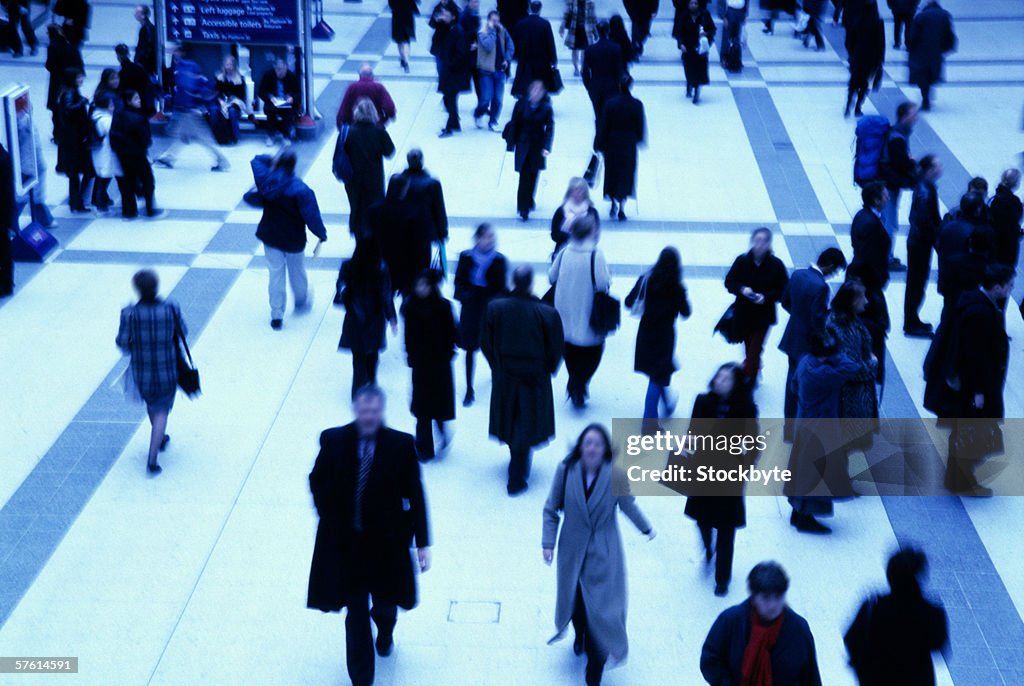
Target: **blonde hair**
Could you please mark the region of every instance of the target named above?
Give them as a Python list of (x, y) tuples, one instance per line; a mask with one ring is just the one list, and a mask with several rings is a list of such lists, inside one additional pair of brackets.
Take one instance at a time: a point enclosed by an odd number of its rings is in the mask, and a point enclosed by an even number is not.
[(353, 120), (356, 122), (366, 122), (374, 124), (378, 123), (379, 119), (376, 107), (370, 99), (366, 98), (361, 98), (356, 104), (353, 113)]
[(589, 202), (590, 199), (589, 194), (589, 186), (583, 178), (579, 177), (572, 177), (569, 182), (567, 189), (563, 199), (565, 201), (569, 200), (575, 191), (582, 189), (584, 192), (585, 199)]

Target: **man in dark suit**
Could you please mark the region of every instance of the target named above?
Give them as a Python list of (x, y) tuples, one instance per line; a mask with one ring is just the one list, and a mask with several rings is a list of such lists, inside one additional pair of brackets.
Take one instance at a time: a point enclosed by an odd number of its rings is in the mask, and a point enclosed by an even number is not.
[(933, 326), (919, 319), (919, 310), (923, 301), (931, 267), (931, 255), (939, 234), (941, 219), (936, 183), (943, 173), (942, 162), (934, 155), (925, 155), (920, 162), (921, 178), (914, 192), (910, 212), (910, 226), (907, 240), (908, 266), (904, 306), (904, 332), (906, 336), (933, 338)]
[(541, 80), (551, 90), (552, 73), (558, 62), (555, 46), (553, 29), (549, 21), (540, 16), (542, 5), (539, 0), (532, 0), (529, 8), (530, 14), (513, 26), (512, 35), (513, 42), (516, 47), (515, 58), (517, 66), (512, 88), (512, 95), (517, 98), (526, 97), (531, 83), (536, 80)]
[(448, 221), (442, 186), (439, 180), (433, 177), (425, 170), (422, 150), (414, 148), (407, 153), (407, 169), (399, 175), (409, 183), (406, 198), (409, 204), (415, 208), (417, 227), (416, 233), (419, 238), (428, 242), (445, 241), (448, 236)]
[(13, 262), (11, 252), (10, 232), (16, 228), (15, 202), (13, 180), (13, 168), (12, 159), (4, 146), (0, 144), (0, 298), (10, 296), (13, 292)]
[(958, 303), (961, 291), (978, 284), (983, 267), (987, 263), (992, 244), (992, 228), (987, 222), (987, 208), (982, 194), (972, 191), (962, 197), (958, 214), (944, 224), (940, 230), (936, 247), (938, 254), (938, 290), (944, 300), (942, 319), (953, 314)]
[[(1009, 340), (1006, 332), (1003, 305), (1013, 290), (1015, 273), (1011, 267), (996, 264), (987, 267), (980, 288), (966, 291), (961, 295), (957, 307), (952, 367), (959, 382), (960, 417), (965, 418), (956, 424), (950, 437), (945, 484), (951, 492), (985, 496), (992, 495), (991, 489), (979, 485), (974, 474), (976, 465), (993, 453), (1002, 450), (1001, 440), (986, 440), (985, 435), (994, 436), (999, 426), (981, 420), (1001, 420), (1005, 415), (1003, 394), (1009, 359)], [(964, 425), (971, 425), (972, 432), (966, 433)]]
[[(430, 565), (428, 524), (424, 494), (412, 436), (383, 426), (384, 394), (377, 386), (367, 385), (357, 390), (354, 400), (355, 422), (322, 432), (320, 439), (320, 451), (309, 479), (314, 502), (320, 519), (310, 573), (307, 607), (331, 613), (346, 607), (346, 656), (348, 672), (354, 686), (370, 686), (374, 679), (374, 644), (370, 623), (371, 616), (377, 627), (376, 652), (383, 657), (391, 655), (398, 606), (410, 610), (417, 602), (415, 574), (409, 549), (415, 536), (419, 571), (426, 572)], [(369, 609), (369, 597), (373, 598), (373, 609)]]
[(599, 117), (607, 100), (619, 93), (619, 87), (626, 70), (621, 47), (609, 38), (610, 27), (606, 20), (600, 20), (596, 26), (598, 40), (584, 50), (582, 71), (582, 80), (593, 105), (595, 117)]
[(481, 349), (492, 370), (492, 391), (490, 405), (489, 434), (509, 446), (511, 456), (508, 472), (507, 492), (512, 497), (527, 490), (532, 448), (550, 440), (555, 434), (554, 408), (551, 379), (561, 362), (564, 345), (562, 323), (556, 310), (542, 302), (532, 294), (533, 270), (524, 264), (513, 272), (513, 289), (509, 296), (494, 299), (485, 310), (480, 339)]
[[(802, 269), (794, 270), (779, 302), (790, 315), (779, 345), (780, 350), (786, 353), (789, 361), (785, 392), (784, 418), (790, 420), (796, 417), (798, 399), (794, 385), (794, 377), (797, 366), (803, 356), (810, 352), (812, 336), (824, 332), (830, 292), (826, 280), (835, 273), (846, 268), (847, 264), (845, 257), (838, 248), (832, 247), (824, 250), (818, 257), (815, 264)], [(792, 421), (787, 420), (784, 431), (786, 440), (792, 440)]]
[(851, 227), (851, 237), (853, 256), (847, 273), (848, 277), (857, 278), (864, 284), (868, 303), (860, 318), (871, 333), (872, 351), (879, 361), (878, 370), (878, 383), (884, 382), (885, 340), (890, 327), (890, 321), (884, 291), (889, 279), (891, 246), (892, 240), (882, 220), (882, 213), (890, 199), (888, 190), (882, 181), (868, 183), (862, 190), (863, 208), (855, 215)]
[(150, 6), (141, 4), (136, 6), (134, 16), (140, 27), (134, 56), (135, 63), (141, 66), (151, 78), (156, 76), (157, 66), (157, 50), (156, 29), (150, 17)]

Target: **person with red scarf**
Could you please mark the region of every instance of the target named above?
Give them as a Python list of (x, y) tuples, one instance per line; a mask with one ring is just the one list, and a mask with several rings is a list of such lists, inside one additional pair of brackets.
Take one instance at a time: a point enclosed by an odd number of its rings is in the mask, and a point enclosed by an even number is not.
[(783, 568), (777, 562), (769, 561), (757, 564), (748, 575), (749, 599), (723, 611), (712, 625), (702, 649), (700, 668), (705, 681), (712, 686), (821, 686), (822, 682), (817, 663), (813, 636), (805, 619), (787, 606), (785, 596), (790, 582)]

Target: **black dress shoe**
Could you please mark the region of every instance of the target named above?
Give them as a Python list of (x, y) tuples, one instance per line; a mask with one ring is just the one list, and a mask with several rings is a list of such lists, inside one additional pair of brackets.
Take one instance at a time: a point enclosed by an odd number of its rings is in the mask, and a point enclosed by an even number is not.
[(585, 647), (585, 635), (581, 632), (576, 635), (573, 645), (573, 651), (576, 656), (580, 656), (584, 653)]
[(163, 452), (166, 450), (167, 446), (170, 441), (170, 437), (169, 434), (165, 434), (158, 448), (159, 452)]
[(463, 407), (467, 407), (472, 406), (475, 401), (475, 392), (469, 389), (466, 393), (462, 403)]
[(714, 590), (714, 595), (717, 597), (725, 597), (728, 593), (728, 583), (717, 583)]
[(393, 635), (390, 634), (386, 635), (378, 635), (375, 644), (375, 648), (378, 655), (382, 657), (387, 657), (392, 654), (394, 647)]
[(904, 334), (909, 337), (924, 338), (930, 339), (934, 338), (934, 332), (931, 325), (922, 323), (918, 323), (910, 326), (904, 327)]
[(799, 532), (821, 535), (832, 533), (832, 529), (816, 520), (813, 516), (794, 513), (791, 522)]
[(513, 487), (512, 485), (507, 485), (506, 489), (509, 496), (514, 497), (523, 493), (528, 489), (528, 484), (524, 483), (520, 486)]
[(150, 475), (154, 476), (158, 475), (162, 472), (162, 468), (157, 464), (147, 464), (147, 471)]
[(270, 325), (272, 329), (276, 331), (281, 329), (283, 325), (282, 319), (272, 319)]

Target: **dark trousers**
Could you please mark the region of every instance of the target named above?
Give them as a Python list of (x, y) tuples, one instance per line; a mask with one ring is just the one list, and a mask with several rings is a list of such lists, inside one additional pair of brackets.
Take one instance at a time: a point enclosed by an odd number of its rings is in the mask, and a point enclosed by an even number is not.
[(642, 54), (644, 45), (650, 35), (652, 20), (652, 15), (645, 13), (636, 17), (631, 17), (631, 39), (635, 49), (638, 53)]
[[(894, 13), (894, 47), (899, 48), (901, 44), (905, 44), (908, 36), (910, 27), (914, 17), (913, 13), (908, 14), (900, 13)], [(901, 34), (903, 39), (901, 42)]]
[(150, 164), (146, 158), (132, 159), (121, 157), (123, 174), (116, 179), (122, 199), (122, 216), (128, 218), (136, 217), (138, 213), (137, 195), (141, 194), (144, 199), (147, 214), (153, 214), (156, 210), (154, 204), (154, 189), (155, 183)]
[(461, 130), (458, 109), (458, 92), (446, 93), (443, 96), (443, 103), (448, 116), (447, 122), (444, 128), (447, 131), (456, 131)]
[(295, 106), (282, 108), (279, 108), (269, 103), (264, 103), (264, 110), (267, 117), (267, 122), (271, 129), (289, 138), (294, 137)]
[(379, 353), (376, 351), (369, 353), (357, 353), (353, 351), (352, 356), (353, 373), (352, 384), (352, 397), (355, 398), (356, 391), (364, 385), (376, 383), (376, 376), (379, 357)]
[(575, 601), (571, 622), (577, 637), (582, 636), (584, 649), (587, 656), (587, 662), (585, 676), (585, 683), (589, 686), (596, 686), (600, 684), (607, 657), (591, 637), (587, 624), (587, 614), (582, 593), (581, 585), (577, 584)]
[(539, 175), (540, 170), (532, 166), (524, 164), (520, 172), (517, 199), (517, 210), (520, 214), (527, 213), (533, 209), (534, 205), (534, 195)]
[(931, 83), (926, 85), (921, 85), (919, 86), (921, 94), (921, 107), (926, 110), (930, 109), (930, 105)]
[(755, 381), (758, 374), (761, 368), (764, 343), (768, 330), (766, 329), (750, 332), (744, 340), (745, 354), (743, 365), (743, 370), (748, 380)]
[(804, 32), (808, 36), (813, 36), (815, 40), (815, 44), (818, 49), (822, 49), (824, 46), (824, 40), (820, 30), (820, 18), (813, 15), (809, 17), (807, 27)]
[(421, 459), (433, 458), (435, 455), (435, 449), (433, 435), (433, 423), (437, 425), (439, 431), (443, 431), (444, 424), (439, 420), (433, 420), (429, 418), (417, 418), (415, 434), (415, 446), (418, 454)]
[(112, 203), (108, 190), (111, 180), (110, 178), (96, 177), (92, 192), (92, 203), (97, 209), (104, 210), (108, 209)]
[(85, 209), (84, 197), (88, 190), (90, 181), (93, 177), (89, 171), (73, 171), (68, 173), (69, 187), (69, 205), (72, 210), (81, 210)]
[(530, 447), (514, 447), (510, 445), (510, 461), (508, 471), (508, 489), (513, 491), (518, 490), (526, 486), (530, 474), (532, 457)]
[(916, 240), (912, 236), (908, 238), (907, 249), (908, 253), (907, 278), (904, 307), (904, 329), (921, 323), (918, 312), (924, 299), (926, 288), (930, 273), (932, 245), (928, 242)]
[[(731, 579), (731, 575), (734, 552), (735, 527), (718, 527), (717, 532), (717, 537), (714, 544), (715, 564), (715, 578), (716, 584), (728, 584)], [(699, 523), (700, 534), (706, 551), (710, 554), (712, 550), (712, 531), (714, 527)]]
[[(379, 637), (391, 637), (397, 618), (397, 609), (395, 604), (373, 596), (372, 611), (369, 606), (371, 596), (369, 579), (360, 574), (356, 574), (352, 581), (352, 588), (346, 599), (347, 614), (345, 622), (346, 634), (346, 659), (348, 674), (354, 686), (368, 686), (374, 682), (375, 660), (372, 630), (370, 624), (371, 617), (377, 628)], [(355, 553), (365, 549), (365, 545), (360, 534), (353, 543)], [(355, 555), (356, 558), (364, 556), (364, 553)]]
[(790, 441), (793, 439), (793, 424), (792, 420), (796, 417), (798, 404), (798, 398), (795, 387), (795, 372), (800, 359), (793, 356), (789, 356), (784, 397), (784, 417), (787, 421), (784, 424), (784, 439)]
[(603, 354), (603, 344), (595, 346), (579, 346), (565, 342), (564, 349), (564, 356), (568, 377), (567, 391), (570, 397), (586, 397), (588, 393), (588, 385), (599, 365)]
[(10, 39), (12, 52), (18, 54), (23, 54), (23, 47), (19, 31), (19, 27), (24, 34), (26, 42), (31, 50), (36, 50), (38, 43), (34, 28), (31, 22), (28, 8), (19, 6), (15, 0), (11, 2), (7, 5), (9, 14), (10, 28)]

